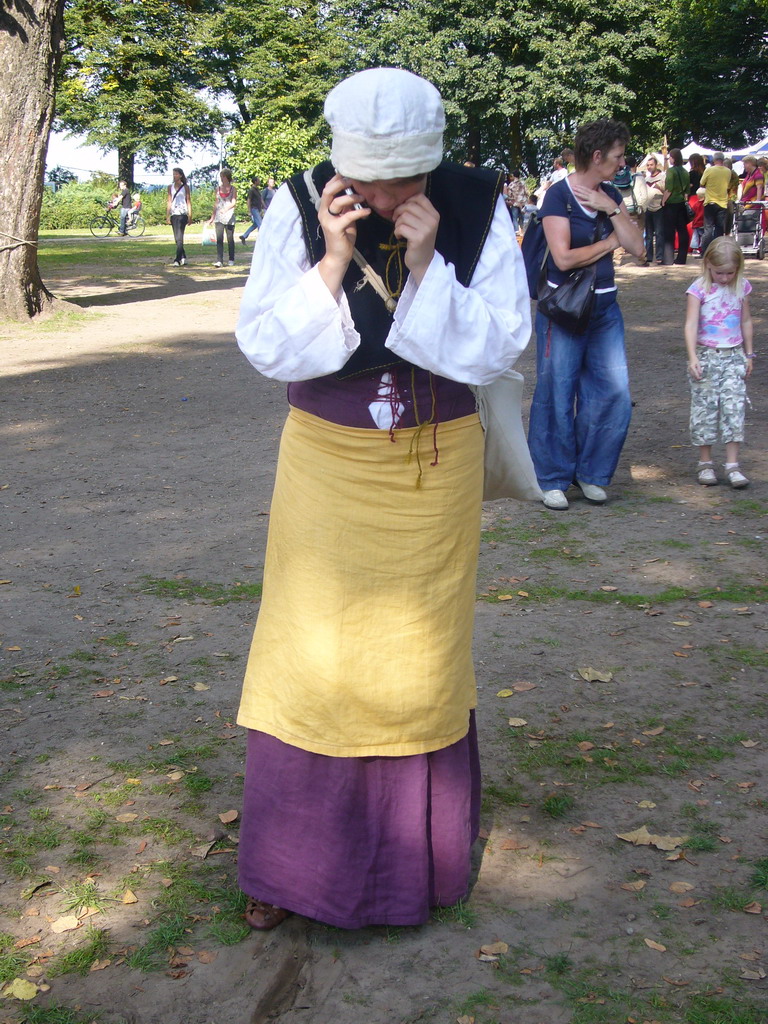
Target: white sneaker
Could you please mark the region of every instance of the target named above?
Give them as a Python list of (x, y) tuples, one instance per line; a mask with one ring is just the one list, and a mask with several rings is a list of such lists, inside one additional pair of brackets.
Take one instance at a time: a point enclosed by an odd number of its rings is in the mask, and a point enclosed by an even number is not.
[(217, 268), (221, 268), (222, 266), (222, 262), (220, 261), (216, 261), (213, 265)]
[(171, 265), (174, 267), (180, 267), (181, 265), (180, 261), (174, 260)]
[(583, 496), (589, 503), (596, 504), (604, 504), (608, 497), (606, 492), (602, 487), (576, 480), (576, 484), (582, 492)]
[(569, 507), (569, 503), (563, 491), (559, 489), (542, 490), (542, 501), (545, 507), (552, 510), (567, 510)]
[(235, 261), (233, 260), (229, 260), (228, 262), (228, 266), (233, 266), (235, 265)]
[(187, 261), (185, 257), (181, 257), (183, 258), (180, 261), (180, 265), (182, 266), (186, 265)]
[(741, 489), (747, 487), (750, 481), (743, 473), (741, 473), (738, 467), (733, 467), (733, 468), (726, 470), (726, 476), (732, 488), (737, 489)]
[(717, 485), (717, 478), (712, 463), (699, 463), (697, 470), (697, 480), (700, 485), (709, 486)]

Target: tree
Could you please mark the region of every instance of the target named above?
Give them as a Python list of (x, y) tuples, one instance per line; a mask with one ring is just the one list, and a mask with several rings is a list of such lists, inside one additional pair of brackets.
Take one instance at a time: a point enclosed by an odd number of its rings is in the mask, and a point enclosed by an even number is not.
[(296, 123), (285, 117), (275, 122), (264, 115), (255, 119), (228, 138), (228, 154), (240, 180), (248, 180), (256, 174), (264, 181), (271, 175), (279, 181), (328, 157), (328, 147), (324, 146), (312, 128)]
[(741, 148), (761, 139), (768, 130), (766, 99), (768, 92), (768, 6), (764, 0), (673, 0), (666, 7), (665, 25), (667, 34), (665, 46), (671, 95), (667, 128), (670, 135), (682, 140), (690, 137), (716, 148)]
[(118, 152), (118, 177), (133, 183), (135, 155), (141, 155), (149, 165), (164, 169), (168, 159), (180, 159), (186, 142), (207, 142), (223, 121), (222, 115), (208, 105), (200, 94), (201, 80), (197, 57), (189, 36), (190, 26), (200, 6), (200, 0), (139, 0), (68, 0), (65, 18), (68, 47), (62, 61), (56, 119), (62, 127), (86, 135), (88, 142)]
[(62, 36), (63, 0), (6, 0), (0, 15), (0, 151), (3, 157), (0, 169), (0, 314), (16, 319), (33, 316), (49, 308), (54, 300), (40, 279), (37, 258), (37, 240), (43, 189), (45, 157), (54, 106), (55, 74)]
[(578, 123), (601, 116), (625, 117), (642, 136), (651, 129), (646, 112), (654, 109), (658, 56), (656, 49), (658, 31), (643, 0), (604, 0), (598, 6), (590, 0), (518, 0), (513, 9), (501, 0), (369, 0), (348, 0), (348, 23), (355, 23), (366, 63), (394, 65), (407, 68), (433, 81), (443, 94), (447, 115), (446, 145), (449, 156), (462, 160), (469, 156), (507, 166), (525, 165), (535, 175), (544, 156), (572, 139)]

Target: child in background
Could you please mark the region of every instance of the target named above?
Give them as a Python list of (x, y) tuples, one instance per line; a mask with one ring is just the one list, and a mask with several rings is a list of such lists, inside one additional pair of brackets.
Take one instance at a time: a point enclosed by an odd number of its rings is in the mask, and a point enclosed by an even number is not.
[(732, 237), (722, 236), (711, 242), (702, 261), (702, 274), (687, 291), (687, 311), (684, 329), (691, 388), (690, 432), (692, 444), (699, 446), (698, 482), (707, 487), (718, 483), (712, 461), (712, 445), (719, 439), (725, 442), (726, 451), (725, 474), (732, 488), (745, 488), (750, 481), (739, 469), (739, 445), (743, 440), (746, 391), (746, 379), (753, 369), (753, 328), (748, 296), (753, 288), (744, 277), (744, 259), (740, 248)]

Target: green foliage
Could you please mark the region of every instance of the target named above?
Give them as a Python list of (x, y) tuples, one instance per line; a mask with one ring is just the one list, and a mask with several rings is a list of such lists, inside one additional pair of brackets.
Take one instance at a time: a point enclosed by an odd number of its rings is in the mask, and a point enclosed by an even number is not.
[[(56, 191), (50, 188), (44, 189), (41, 216), (40, 229), (45, 231), (78, 228), (86, 231), (92, 218), (104, 212), (105, 205), (116, 191), (116, 179), (101, 175), (98, 179), (87, 183), (72, 182), (64, 185)], [(167, 194), (165, 189), (145, 192), (140, 191), (142, 202), (142, 216), (149, 227), (166, 223)], [(213, 206), (213, 190), (206, 188), (191, 191), (193, 221), (207, 219)]]
[(768, 116), (764, 99), (768, 83), (768, 8), (764, 0), (675, 0), (665, 7), (663, 46), (668, 55), (668, 80), (670, 84), (669, 125), (670, 137), (679, 143), (691, 137), (705, 144), (721, 148), (737, 148), (759, 139), (768, 129)]
[(279, 182), (293, 174), (326, 159), (328, 154), (316, 130), (284, 116), (275, 120), (265, 114), (254, 119), (231, 135), (228, 140), (228, 154), (242, 190), (253, 175), (258, 175), (264, 182), (270, 174)]
[(56, 111), (59, 125), (86, 135), (88, 142), (107, 149), (114, 148), (120, 153), (121, 173), (127, 175), (130, 183), (133, 154), (141, 154), (146, 163), (164, 168), (169, 158), (179, 159), (187, 141), (207, 142), (223, 121), (221, 114), (211, 108), (199, 94), (202, 81), (194, 46), (189, 36), (196, 0), (180, 0), (172, 5), (159, 0), (108, 0), (70, 0), (65, 13), (67, 46), (61, 62)]
[(646, 133), (645, 115), (658, 74), (657, 31), (647, 5), (640, 0), (607, 0), (598, 6), (582, 0), (519, 0), (512, 15), (508, 5), (498, 0), (415, 0), (411, 5), (395, 0), (382, 4), (377, 0), (349, 0), (346, 23), (365, 47), (364, 63), (402, 66), (430, 78), (440, 90), (446, 103), (448, 152), (460, 161), (467, 157), (509, 166), (525, 165), (535, 175), (553, 150), (572, 140), (577, 124), (600, 116), (622, 117)]

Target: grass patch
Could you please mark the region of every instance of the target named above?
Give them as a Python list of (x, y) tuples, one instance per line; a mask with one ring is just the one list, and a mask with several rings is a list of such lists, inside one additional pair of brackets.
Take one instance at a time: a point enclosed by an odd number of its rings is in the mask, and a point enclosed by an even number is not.
[(762, 858), (754, 863), (754, 870), (750, 882), (753, 888), (768, 890), (768, 858)]
[(170, 818), (148, 818), (141, 823), (140, 834), (145, 835), (151, 835), (159, 839), (168, 845), (175, 845), (183, 841), (193, 839), (192, 831), (179, 825)]
[(547, 561), (564, 560), (572, 562), (584, 562), (587, 557), (568, 548), (559, 548), (552, 546), (545, 546), (538, 548), (533, 548), (527, 553), (531, 559), (537, 561)]
[(752, 901), (752, 896), (730, 886), (715, 889), (710, 899), (711, 906), (716, 910), (743, 911)]
[(564, 793), (553, 793), (545, 797), (541, 805), (543, 813), (553, 818), (560, 818), (565, 816), (575, 805), (575, 800), (570, 794)]
[(219, 583), (194, 581), (189, 579), (165, 579), (143, 576), (140, 592), (166, 598), (182, 600), (197, 600), (217, 605), (224, 605), (238, 601), (251, 601), (260, 599), (262, 591), (262, 583), (246, 583), (237, 581), (230, 585)]
[(133, 969), (145, 972), (163, 969), (167, 964), (172, 948), (184, 940), (187, 933), (188, 921), (185, 914), (172, 914), (154, 929), (150, 933), (146, 941), (129, 955), (126, 960), (127, 965)]
[(768, 650), (763, 649), (759, 649), (751, 645), (736, 647), (730, 647), (724, 652), (727, 657), (740, 662), (749, 667), (768, 668)]
[(76, 912), (89, 909), (103, 911), (111, 900), (99, 890), (97, 885), (91, 879), (83, 882), (75, 882), (70, 885), (61, 889), (61, 893), (64, 898), (62, 904), (62, 910), (69, 912)]
[[(634, 594), (596, 590), (571, 590), (566, 588), (551, 586), (526, 586), (527, 596), (526, 601), (544, 602), (561, 600), (608, 604), (614, 603), (630, 607), (640, 607), (686, 601), (701, 600), (721, 601), (744, 604), (752, 602), (756, 603), (768, 600), (768, 585), (743, 585), (735, 583), (726, 587), (704, 588), (697, 590), (674, 586), (653, 594)], [(491, 596), (483, 597), (483, 600), (490, 602), (498, 601), (500, 596), (517, 596), (517, 590), (501, 589)]]
[(433, 919), (441, 923), (448, 924), (457, 924), (469, 929), (475, 926), (476, 922), (476, 915), (473, 909), (466, 904), (463, 900), (459, 900), (457, 903), (449, 907), (437, 907), (432, 910), (432, 915)]
[(0, 986), (12, 981), (25, 969), (28, 958), (20, 951), (13, 948), (17, 938), (13, 934), (2, 932), (0, 936)]
[(83, 976), (89, 972), (93, 964), (107, 956), (109, 949), (108, 931), (89, 926), (86, 930), (86, 940), (84, 944), (57, 957), (46, 970), (50, 977), (55, 977), (67, 974), (77, 974)]

